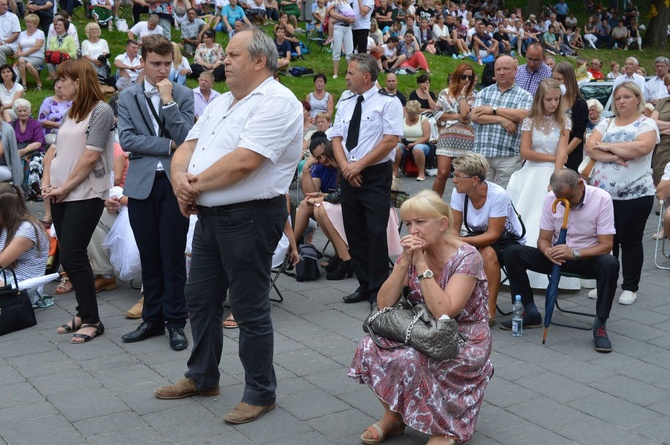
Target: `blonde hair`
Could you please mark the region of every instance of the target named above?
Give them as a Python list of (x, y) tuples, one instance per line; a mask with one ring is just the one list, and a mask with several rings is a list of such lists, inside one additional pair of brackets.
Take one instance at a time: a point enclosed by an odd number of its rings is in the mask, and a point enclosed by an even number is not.
[(409, 114), (419, 114), (421, 109), (421, 104), (416, 100), (411, 100), (406, 103), (406, 113)]
[(400, 219), (406, 221), (410, 214), (417, 214), (422, 216), (439, 218), (446, 217), (448, 222), (447, 228), (444, 232), (444, 236), (449, 236), (452, 224), (452, 211), (449, 205), (435, 192), (431, 190), (424, 190), (412, 197), (411, 197), (404, 202), (400, 208)]
[(90, 35), (90, 31), (97, 28), (98, 31), (102, 31), (101, 30), (97, 22), (89, 22), (85, 27), (85, 34), (89, 39)]
[[(546, 78), (541, 81), (534, 96), (534, 97), (529, 116), (532, 120), (534, 126), (538, 124), (545, 114), (543, 99), (547, 93), (552, 90), (561, 92), (560, 85), (557, 81), (551, 78)], [(556, 108), (553, 114), (554, 119), (556, 120), (560, 128), (564, 128), (565, 123), (564, 114), (561, 106)]]
[(454, 170), (459, 170), (469, 176), (478, 177), (481, 182), (485, 181), (488, 172), (489, 166), (488, 162), (485, 157), (477, 153), (467, 153), (460, 156), (453, 161)]
[(329, 113), (325, 111), (320, 111), (322, 112), (317, 113), (314, 120), (316, 121), (317, 120), (321, 118), (323, 118), (329, 122), (333, 121), (330, 119), (332, 119), (330, 113)]
[(644, 113), (645, 101), (642, 95), (641, 91), (635, 82), (629, 81), (624, 81), (616, 86), (613, 91), (612, 96), (613, 100), (611, 105), (612, 111), (618, 117), (618, 112), (616, 109), (616, 101), (614, 98), (618, 90), (622, 88), (626, 88), (636, 96), (640, 101), (636, 110), (640, 113)]
[(37, 14), (31, 13), (29, 14), (27, 14), (24, 18), (24, 22), (31, 22), (35, 24), (35, 25), (39, 25), (40, 21), (39, 17)]
[(173, 60), (174, 68), (177, 69), (182, 62), (182, 56), (179, 44), (175, 43), (176, 42), (171, 42), (172, 45), (174, 49), (173, 54)]
[(595, 106), (597, 111), (600, 113), (604, 110), (604, 108), (600, 101), (597, 99), (593, 98), (586, 101), (588, 111), (591, 107)]

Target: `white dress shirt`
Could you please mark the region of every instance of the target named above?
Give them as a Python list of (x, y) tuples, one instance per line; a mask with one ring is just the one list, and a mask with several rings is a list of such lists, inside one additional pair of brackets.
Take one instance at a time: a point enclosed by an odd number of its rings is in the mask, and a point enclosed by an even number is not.
[(240, 181), (226, 188), (201, 193), (196, 201), (198, 205), (209, 207), (273, 198), (286, 193), (293, 178), (302, 150), (303, 126), (303, 107), (290, 90), (276, 81), (270, 77), (246, 96), (233, 105), (234, 97), (231, 92), (224, 93), (209, 104), (188, 135), (186, 141), (197, 139), (196, 146), (188, 166), (188, 172), (197, 176), (237, 148), (244, 148), (260, 154), (266, 158), (259, 168)]
[(659, 100), (669, 96), (668, 91), (663, 78), (657, 76), (653, 78), (646, 82), (644, 92), (646, 101), (650, 102), (653, 100)]
[(621, 83), (627, 81), (631, 81), (635, 83), (639, 88), (644, 99), (646, 100), (645, 86), (646, 86), (644, 77), (636, 73), (632, 73), (634, 74), (630, 77), (625, 74), (623, 74), (616, 79), (614, 85), (614, 89)]
[[(385, 135), (394, 135), (402, 138), (403, 132), (403, 110), (402, 105), (396, 97), (380, 94), (378, 87), (374, 86), (363, 94), (362, 111), (358, 145), (350, 151), (346, 149), (346, 142), (349, 126), (356, 104), (358, 95), (350, 91), (344, 92), (339, 102), (334, 124), (329, 134), (330, 138), (343, 137), (342, 143), (348, 162), (354, 162), (360, 160), (375, 148), (381, 141)], [(382, 163), (395, 158), (395, 150), (391, 149), (385, 158), (377, 163)]]

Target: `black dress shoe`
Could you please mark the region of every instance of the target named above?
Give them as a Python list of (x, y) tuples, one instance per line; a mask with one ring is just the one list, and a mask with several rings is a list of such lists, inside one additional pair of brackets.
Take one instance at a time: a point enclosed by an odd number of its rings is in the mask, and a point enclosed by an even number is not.
[(126, 335), (122, 336), (122, 341), (127, 343), (136, 342), (142, 341), (148, 338), (155, 336), (161, 336), (165, 334), (165, 327), (164, 323), (152, 322), (143, 322), (136, 330)]
[(354, 293), (347, 296), (343, 297), (344, 302), (347, 303), (355, 303), (369, 300), (369, 296), (367, 292), (363, 290), (359, 287)]
[(168, 327), (169, 336), (170, 340), (170, 346), (173, 350), (177, 351), (185, 349), (188, 345), (188, 341), (184, 333), (183, 328), (177, 327)]

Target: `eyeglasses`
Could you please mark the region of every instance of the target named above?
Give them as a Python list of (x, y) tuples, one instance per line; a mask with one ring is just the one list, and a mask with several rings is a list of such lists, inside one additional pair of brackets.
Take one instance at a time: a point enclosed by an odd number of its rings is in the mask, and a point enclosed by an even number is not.
[(472, 80), (474, 79), (474, 75), (468, 75), (462, 74), (460, 77), (461, 80)]
[(474, 176), (468, 176), (464, 175), (454, 174), (453, 176), (453, 180), (457, 180), (466, 179), (472, 178)]

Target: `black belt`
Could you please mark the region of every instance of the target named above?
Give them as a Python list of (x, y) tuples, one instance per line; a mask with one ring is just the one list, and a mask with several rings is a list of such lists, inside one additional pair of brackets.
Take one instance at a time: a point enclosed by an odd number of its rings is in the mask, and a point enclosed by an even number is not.
[(347, 23), (336, 23), (335, 26), (341, 26), (348, 27), (351, 25)]
[(286, 198), (285, 195), (280, 195), (273, 198), (259, 200), (255, 200), (225, 205), (208, 207), (202, 206), (197, 207), (202, 214), (217, 215), (236, 210), (248, 209), (275, 204), (276, 201), (285, 202)]
[(385, 162), (373, 165), (369, 167), (367, 167), (362, 171), (367, 172), (373, 172), (382, 171), (389, 168), (388, 167), (393, 163), (390, 160)]

